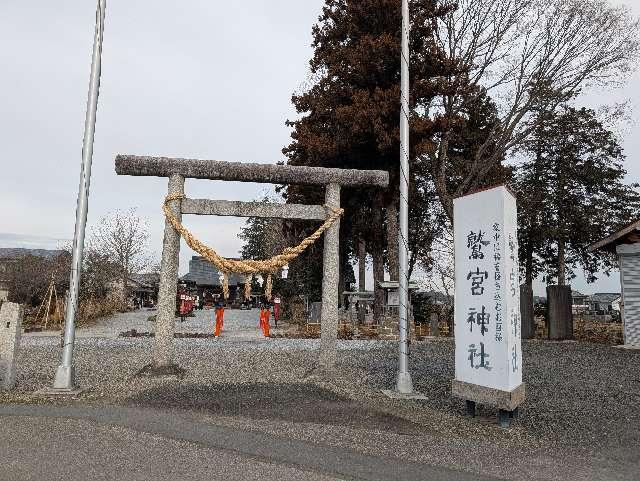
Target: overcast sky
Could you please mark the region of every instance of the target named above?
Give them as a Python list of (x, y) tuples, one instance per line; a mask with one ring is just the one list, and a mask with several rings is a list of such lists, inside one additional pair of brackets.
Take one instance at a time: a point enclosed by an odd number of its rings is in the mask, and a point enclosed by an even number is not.
[[(148, 219), (153, 249), (159, 257), (164, 223), (160, 205), (166, 191), (166, 179), (116, 176), (113, 160), (118, 153), (173, 156), (235, 161), (271, 163), (284, 159), (280, 151), (290, 140), (285, 121), (296, 116), (289, 98), (304, 85), (311, 55), (311, 28), (321, 11), (323, 0), (246, 0), (242, 2), (110, 0), (107, 7), (102, 74), (89, 207), (89, 225), (96, 222), (110, 211), (135, 207), (140, 216)], [(54, 248), (73, 236), (96, 1), (90, 0), (69, 0), (54, 2), (47, 0), (0, 0), (0, 137), (0, 247)], [(206, 242), (228, 257), (236, 255), (241, 244), (236, 237), (243, 219), (212, 217), (187, 217), (184, 223)], [(250, 201), (265, 192), (265, 185), (187, 180), (186, 191), (188, 196)], [(631, 100), (634, 120), (640, 116), (640, 76), (636, 73), (627, 87), (616, 92), (592, 92), (584, 103), (595, 104)], [(629, 180), (640, 181), (640, 122), (629, 126), (624, 142), (628, 160)], [(615, 275), (589, 287), (580, 278), (573, 286), (585, 292), (619, 291), (619, 278)], [(186, 270), (192, 252), (182, 243), (181, 272)], [(624, 0), (636, 13), (640, 16), (640, 1)]]

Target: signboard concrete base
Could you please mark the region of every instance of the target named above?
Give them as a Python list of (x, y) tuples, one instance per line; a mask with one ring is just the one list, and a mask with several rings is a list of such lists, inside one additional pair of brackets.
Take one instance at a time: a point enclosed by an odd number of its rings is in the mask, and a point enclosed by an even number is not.
[(495, 407), (502, 410), (509, 411), (513, 411), (519, 407), (524, 401), (525, 397), (525, 383), (521, 384), (512, 391), (504, 391), (479, 385), (464, 382), (455, 380), (452, 380), (452, 395), (461, 399)]

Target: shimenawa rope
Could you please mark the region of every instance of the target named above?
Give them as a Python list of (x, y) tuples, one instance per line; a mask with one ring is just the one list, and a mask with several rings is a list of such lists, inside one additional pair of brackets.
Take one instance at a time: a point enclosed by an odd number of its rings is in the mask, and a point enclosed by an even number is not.
[[(264, 273), (268, 274), (265, 286), (265, 295), (270, 302), (271, 298), (272, 280), (271, 275), (296, 258), (318, 239), (330, 227), (343, 215), (344, 209), (336, 209), (325, 205), (328, 215), (324, 223), (312, 234), (301, 241), (297, 246), (285, 248), (282, 253), (265, 260), (238, 260), (225, 258), (221, 256), (214, 250), (197, 239), (177, 218), (169, 206), (170, 202), (187, 198), (182, 194), (173, 194), (166, 197), (163, 206), (164, 214), (174, 228), (185, 240), (188, 245), (214, 265), (222, 272), (224, 277), (222, 285), (225, 299), (229, 298), (228, 273), (246, 274), (248, 278), (254, 274)], [(251, 280), (245, 284), (245, 297), (250, 296), (250, 290)], [(247, 294), (247, 283), (249, 287)]]

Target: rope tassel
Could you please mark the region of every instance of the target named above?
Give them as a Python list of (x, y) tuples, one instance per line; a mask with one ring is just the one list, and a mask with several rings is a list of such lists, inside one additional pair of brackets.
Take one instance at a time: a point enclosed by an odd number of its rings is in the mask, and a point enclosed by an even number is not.
[(182, 194), (173, 194), (166, 197), (163, 207), (164, 214), (173, 227), (185, 240), (189, 247), (212, 263), (223, 273), (257, 274), (277, 271), (304, 252), (312, 244), (321, 237), (323, 233), (337, 221), (344, 213), (344, 209), (337, 209), (327, 206), (328, 215), (324, 223), (312, 234), (304, 239), (295, 247), (287, 247), (279, 254), (267, 260), (240, 260), (228, 259), (221, 256), (213, 249), (200, 241), (179, 221), (169, 206), (170, 202), (181, 200), (186, 197)]
[(271, 302), (272, 296), (272, 290), (273, 284), (272, 279), (272, 275), (269, 273), (266, 280), (265, 285), (265, 296), (268, 302)]
[(244, 292), (244, 296), (245, 300), (250, 300), (251, 296), (252, 286), (252, 276), (246, 276), (245, 281)]
[(224, 299), (227, 300), (229, 299), (229, 283), (228, 274), (227, 272), (223, 272), (223, 281), (222, 286)]

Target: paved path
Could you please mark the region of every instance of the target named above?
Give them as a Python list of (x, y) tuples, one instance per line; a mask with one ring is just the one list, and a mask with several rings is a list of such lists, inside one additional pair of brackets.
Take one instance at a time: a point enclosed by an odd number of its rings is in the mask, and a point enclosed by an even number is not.
[[(148, 318), (157, 314), (157, 310), (146, 309), (116, 314), (112, 316), (98, 320), (94, 326), (76, 329), (76, 338), (117, 338), (120, 333), (134, 329), (140, 332), (154, 332), (154, 323)], [(254, 341), (263, 339), (258, 324), (260, 309), (247, 310), (227, 309), (225, 313), (224, 329), (221, 337), (232, 340), (245, 341)], [(184, 323), (176, 318), (176, 332), (191, 333), (213, 333), (215, 328), (215, 310), (194, 310), (195, 317), (186, 317)], [(27, 337), (60, 337), (60, 331), (45, 331), (43, 332), (26, 334)]]
[(0, 478), (7, 481), (36, 479), (51, 480), (160, 480), (301, 480), (318, 481), (341, 480), (400, 481), (406, 480), (425, 481), (488, 481), (494, 478), (392, 458), (368, 456), (348, 449), (295, 440), (263, 433), (218, 426), (204, 418), (175, 412), (148, 409), (9, 405), (0, 405)]

